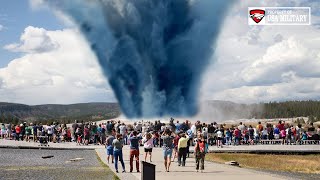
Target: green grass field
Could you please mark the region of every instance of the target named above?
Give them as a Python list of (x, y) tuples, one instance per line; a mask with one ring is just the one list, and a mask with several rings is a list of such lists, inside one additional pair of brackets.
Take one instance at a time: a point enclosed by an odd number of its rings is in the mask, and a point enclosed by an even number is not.
[(206, 156), (206, 160), (220, 163), (224, 163), (228, 161), (237, 161), (241, 167), (263, 170), (281, 171), (292, 172), (307, 173), (311, 173), (320, 174), (320, 155), (283, 155), (261, 154), (254, 154), (232, 153), (211, 153)]

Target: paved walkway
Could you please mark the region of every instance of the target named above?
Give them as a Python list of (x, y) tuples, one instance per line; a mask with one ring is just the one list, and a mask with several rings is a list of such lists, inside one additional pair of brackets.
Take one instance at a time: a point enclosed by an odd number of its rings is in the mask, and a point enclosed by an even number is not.
[[(156, 180), (175, 180), (179, 179), (188, 180), (194, 180), (198, 178), (212, 179), (212, 178), (225, 180), (244, 179), (261, 179), (259, 180), (268, 179), (286, 179), (286, 178), (257, 171), (221, 164), (209, 162), (205, 162), (205, 170), (202, 174), (195, 171), (195, 162), (194, 158), (187, 158), (186, 167), (179, 167), (175, 161), (171, 165), (170, 172), (166, 172), (163, 164), (162, 149), (160, 148), (153, 148), (153, 161), (152, 163), (156, 165)], [(320, 151), (320, 145), (302, 145), (304, 146), (294, 145), (290, 146), (284, 145), (256, 145), (254, 146), (231, 146), (222, 148), (210, 147), (210, 151), (218, 151), (235, 150), (242, 151), (248, 150), (252, 151), (257, 150), (280, 150), (284, 151), (288, 150), (307, 151), (309, 150)], [(96, 146), (92, 145), (86, 146), (77, 146), (76, 143), (49, 143), (50, 147), (45, 147), (51, 149), (68, 149), (73, 150), (94, 149), (103, 161), (115, 172), (114, 164), (107, 164), (106, 153), (104, 146)], [(39, 149), (39, 143), (15, 141), (11, 140), (4, 140), (0, 139), (0, 148), (28, 148)], [(141, 174), (134, 171), (134, 173), (129, 173), (129, 147), (125, 146), (123, 150), (126, 169), (127, 173), (118, 173), (117, 175), (124, 180), (141, 180)], [(142, 147), (140, 150), (140, 161), (144, 160), (143, 149)], [(122, 170), (120, 163), (119, 170)]]
[[(162, 154), (162, 150), (159, 148), (153, 148), (153, 154), (152, 163), (156, 165), (156, 180), (176, 180), (181, 179), (185, 180), (208, 179), (221, 179), (225, 180), (244, 179), (250, 179), (269, 180), (273, 179), (275, 180), (286, 179), (281, 177), (251, 170), (227, 165), (208, 162), (205, 162), (205, 168), (204, 173), (196, 172), (195, 167), (195, 162), (194, 158), (187, 158), (186, 167), (179, 167), (176, 161), (171, 164), (170, 172), (166, 172), (163, 162)], [(141, 174), (135, 172), (135, 163), (134, 166), (134, 173), (128, 173), (129, 169), (129, 149), (126, 145), (123, 150), (125, 164), (127, 173), (121, 173), (121, 165), (119, 168), (120, 173), (117, 174), (120, 179), (127, 180), (141, 180)], [(106, 153), (104, 149), (96, 149), (97, 153), (103, 161), (107, 164)], [(144, 148), (140, 148), (140, 161), (144, 160), (143, 149)], [(115, 172), (114, 165), (109, 163), (109, 167)]]

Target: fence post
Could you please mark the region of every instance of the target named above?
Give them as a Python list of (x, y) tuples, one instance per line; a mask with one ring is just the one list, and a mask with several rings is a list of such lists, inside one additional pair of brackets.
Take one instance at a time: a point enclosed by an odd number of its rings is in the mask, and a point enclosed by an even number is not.
[(155, 171), (156, 165), (142, 161), (142, 167), (141, 180), (155, 180)]

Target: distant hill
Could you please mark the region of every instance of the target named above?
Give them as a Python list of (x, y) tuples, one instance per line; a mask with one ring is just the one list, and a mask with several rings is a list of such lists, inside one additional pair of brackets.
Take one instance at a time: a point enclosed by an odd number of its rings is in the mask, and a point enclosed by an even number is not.
[(32, 122), (36, 121), (47, 122), (58, 121), (63, 123), (67, 123), (76, 120), (96, 120), (114, 118), (120, 115), (120, 111), (119, 107), (117, 103), (84, 103), (65, 105), (54, 104), (40, 105), (31, 106), (23, 104), (8, 103), (0, 102), (0, 122), (18, 122), (25, 121)]
[(229, 101), (223, 101), (214, 100), (210, 101), (206, 101), (201, 103), (200, 106), (200, 111), (196, 117), (209, 121), (216, 120), (228, 120), (232, 119), (249, 118), (254, 118), (260, 116), (264, 111), (264, 104), (240, 104)]
[[(240, 104), (228, 101), (218, 101), (215, 100), (211, 101), (205, 101), (200, 104), (200, 111), (197, 116), (192, 118), (206, 121), (219, 120), (244, 119), (249, 119), (253, 118), (260, 119), (284, 118), (305, 117), (309, 117), (310, 122), (320, 121), (320, 101), (297, 101), (275, 102), (252, 104)], [(31, 122), (37, 121), (45, 123), (49, 122), (58, 121), (62, 123), (69, 123), (75, 120), (97, 120), (114, 118), (119, 116), (121, 112), (117, 103), (84, 103), (65, 105), (52, 104), (31, 106), (23, 104), (7, 103), (0, 103), (0, 122), (9, 122), (16, 123), (24, 121)]]
[(309, 117), (310, 122), (315, 122), (320, 120), (320, 101), (309, 100), (307, 101), (293, 101), (277, 102), (273, 102), (254, 104), (240, 104), (227, 101), (206, 101), (203, 103), (201, 103), (201, 110), (197, 116), (202, 117), (212, 120), (212, 119), (221, 120), (239, 119), (243, 118), (248, 119), (254, 118), (259, 119), (287, 118), (302, 117)]

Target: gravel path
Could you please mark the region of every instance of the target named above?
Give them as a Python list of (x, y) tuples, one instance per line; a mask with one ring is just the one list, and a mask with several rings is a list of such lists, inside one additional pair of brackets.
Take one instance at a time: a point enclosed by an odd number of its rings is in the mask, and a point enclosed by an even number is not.
[[(43, 179), (48, 179), (52, 180), (59, 179), (73, 179), (77, 180), (88, 179), (113, 179), (113, 173), (108, 169), (102, 166), (98, 160), (96, 154), (94, 150), (75, 151), (69, 150), (44, 150), (22, 149), (0, 149), (0, 179)], [(83, 160), (75, 161), (69, 161), (75, 158), (83, 158)], [(55, 156), (51, 158), (43, 159), (42, 156)]]

